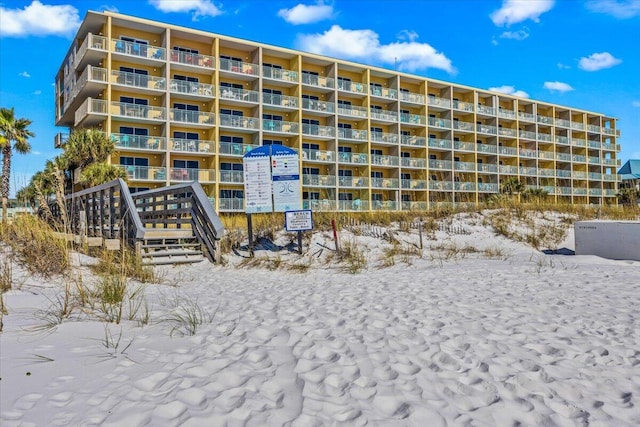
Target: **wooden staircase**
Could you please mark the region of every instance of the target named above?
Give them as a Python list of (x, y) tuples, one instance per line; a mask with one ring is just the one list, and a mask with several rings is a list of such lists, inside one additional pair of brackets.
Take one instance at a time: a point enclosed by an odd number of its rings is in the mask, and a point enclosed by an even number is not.
[(186, 264), (200, 262), (206, 259), (201, 244), (191, 230), (154, 230), (145, 232), (145, 236), (138, 245), (140, 258), (144, 265)]

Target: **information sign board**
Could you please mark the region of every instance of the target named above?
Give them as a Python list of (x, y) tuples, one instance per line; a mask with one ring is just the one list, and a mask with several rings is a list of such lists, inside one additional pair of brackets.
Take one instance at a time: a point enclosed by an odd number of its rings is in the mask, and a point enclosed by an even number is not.
[(311, 210), (297, 210), (295, 211), (289, 211), (285, 212), (285, 226), (287, 231), (307, 231), (313, 229), (312, 212)]

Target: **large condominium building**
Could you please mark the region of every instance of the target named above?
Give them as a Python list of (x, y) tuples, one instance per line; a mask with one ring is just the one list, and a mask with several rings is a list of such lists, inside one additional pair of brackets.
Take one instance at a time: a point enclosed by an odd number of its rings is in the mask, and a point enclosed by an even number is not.
[[(199, 181), (219, 211), (244, 211), (242, 154), (260, 145), (283, 144), (300, 152), (304, 207), (316, 210), (423, 210), (442, 203), (481, 203), (500, 191), (501, 182), (516, 177), (529, 188), (544, 188), (551, 201), (584, 204), (615, 203), (619, 145), (615, 119), (602, 114), (522, 98), (365, 65), (108, 12), (88, 12), (56, 77), (56, 124), (71, 128), (100, 128), (116, 142), (117, 152), (110, 160), (127, 171), (131, 188), (141, 190), (191, 180)], [(55, 142), (62, 143), (65, 135), (59, 134)]]

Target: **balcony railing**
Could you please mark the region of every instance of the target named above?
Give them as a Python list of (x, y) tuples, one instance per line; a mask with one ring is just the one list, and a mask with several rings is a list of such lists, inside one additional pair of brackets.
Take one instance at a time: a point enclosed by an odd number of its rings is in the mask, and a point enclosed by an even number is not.
[(273, 132), (293, 134), (297, 134), (299, 131), (299, 126), (297, 122), (282, 121), (276, 120), (263, 120), (262, 125), (263, 130), (269, 132)]
[(397, 122), (398, 118), (398, 116), (397, 112), (391, 111), (382, 110), (373, 108), (372, 107), (370, 111), (371, 113), (371, 119), (373, 119), (391, 121)]
[(267, 105), (271, 105), (284, 107), (291, 108), (298, 108), (298, 97), (294, 97), (292, 96), (275, 94), (267, 93), (262, 93), (262, 100), (263, 104)]
[(314, 199), (310, 200), (306, 198), (303, 202), (303, 209), (310, 209), (314, 211), (331, 211), (336, 210), (336, 200), (320, 199)]
[(426, 138), (418, 136), (408, 135), (401, 135), (401, 143), (402, 145), (418, 147), (425, 147), (426, 145)]
[(88, 64), (86, 68), (74, 84), (72, 91), (68, 95), (65, 100), (64, 107), (68, 108), (71, 103), (76, 97), (80, 91), (84, 88), (87, 82), (98, 83), (107, 83), (107, 70), (103, 68), (95, 67)]
[(403, 91), (401, 89), (400, 94), (400, 100), (412, 103), (424, 105), (425, 101), (425, 96), (421, 94)]
[(398, 140), (398, 135), (394, 133), (390, 133), (378, 132), (373, 131), (369, 134), (372, 142), (380, 143), (393, 144), (397, 144)]
[(555, 125), (560, 127), (569, 128), (570, 128), (570, 121), (568, 120), (556, 118), (555, 121)]
[(347, 106), (338, 104), (338, 114), (348, 116), (365, 118), (368, 117), (368, 110), (366, 107), (356, 106)]
[(582, 163), (586, 162), (586, 156), (582, 155), (573, 155), (572, 158), (573, 161), (576, 162), (582, 162)]
[(538, 157), (538, 153), (537, 150), (527, 149), (520, 149), (519, 151), (519, 155), (522, 157), (534, 158)]
[(263, 66), (262, 69), (263, 74), (263, 78), (278, 80), (296, 83), (298, 82), (298, 73), (295, 71), (282, 69), (269, 66)]
[(219, 87), (220, 98), (223, 99), (237, 100), (247, 102), (258, 103), (260, 99), (258, 91), (240, 89), (231, 87)]
[(602, 174), (600, 173), (589, 173), (588, 176), (589, 180), (598, 180), (598, 181), (602, 179)]
[(429, 182), (429, 189), (433, 191), (451, 191), (453, 188), (453, 184), (449, 181), (436, 181), (432, 180), (430, 181)]
[(587, 179), (587, 172), (579, 171), (573, 171), (572, 174), (572, 178), (574, 179), (578, 179), (582, 180)]
[(343, 128), (338, 128), (338, 138), (341, 139), (352, 140), (363, 141), (367, 141), (368, 135), (367, 130), (362, 130)]
[(376, 96), (391, 99), (397, 99), (397, 91), (394, 89), (389, 88), (385, 88), (374, 85), (370, 85), (370, 92), (372, 96)]
[(536, 132), (521, 130), (519, 132), (519, 136), (520, 138), (524, 138), (536, 141)]
[(477, 113), (487, 115), (495, 116), (496, 114), (496, 109), (493, 107), (478, 105), (477, 108)]
[(538, 141), (551, 142), (552, 140), (552, 136), (553, 135), (540, 132), (537, 135), (537, 139)]
[(235, 128), (244, 129), (248, 129), (259, 130), (259, 118), (239, 116), (227, 114), (219, 114), (219, 126), (225, 126)]
[(401, 182), (401, 187), (404, 189), (418, 190), (427, 188), (427, 182), (426, 180), (418, 179), (402, 179)]
[(344, 187), (365, 187), (369, 185), (369, 178), (364, 177), (338, 176), (338, 182), (339, 186)]
[(533, 167), (519, 167), (519, 171), (521, 175), (534, 176), (538, 175), (537, 174), (537, 168)]
[(429, 159), (429, 168), (431, 169), (446, 170), (450, 170), (452, 167), (452, 162), (448, 160), (443, 160)]
[(333, 151), (329, 151), (309, 149), (302, 149), (302, 158), (305, 160), (316, 161), (329, 162), (333, 162), (335, 157)]
[(132, 103), (118, 102), (113, 101), (111, 104), (111, 114), (114, 115), (124, 117), (144, 119), (148, 120), (161, 121), (165, 120), (166, 115), (164, 107), (160, 107), (145, 105), (141, 105)]
[(477, 168), (478, 172), (487, 173), (497, 173), (498, 170), (497, 165), (493, 164), (477, 163)]
[(559, 144), (565, 145), (569, 145), (570, 144), (570, 140), (568, 137), (562, 136), (557, 136), (556, 134), (555, 138), (555, 142)]
[(538, 115), (537, 118), (537, 122), (540, 123), (546, 124), (553, 125), (554, 122), (554, 118), (552, 117), (540, 115)]
[(407, 113), (401, 113), (400, 116), (400, 120), (402, 123), (415, 124), (422, 125), (426, 124), (426, 119), (424, 115), (413, 114)]
[(483, 192), (497, 193), (499, 190), (499, 188), (498, 184), (494, 183), (478, 183), (478, 191)]
[(600, 149), (602, 144), (601, 145), (600, 141), (593, 141), (589, 140), (588, 142), (587, 140), (587, 146), (590, 148), (596, 149)]
[(456, 120), (453, 120), (453, 128), (457, 130), (461, 130), (473, 132), (475, 128), (475, 126), (473, 123)]
[(86, 53), (87, 49), (95, 49), (105, 51), (107, 50), (107, 38), (102, 36), (96, 35), (88, 32), (87, 36), (79, 48), (74, 59), (74, 67), (77, 69), (79, 65)]
[(75, 125), (78, 125), (86, 116), (95, 114), (102, 115), (107, 115), (107, 105), (106, 101), (92, 98), (87, 98), (80, 106), (75, 113)]
[(336, 184), (336, 177), (333, 175), (326, 175), (306, 174), (302, 175), (303, 180), (302, 184), (306, 186), (334, 187)]
[(404, 211), (426, 211), (428, 208), (428, 203), (426, 202), (414, 201), (402, 201), (401, 204), (401, 209)]
[(516, 175), (518, 172), (518, 168), (517, 166), (503, 165), (498, 165), (499, 173), (504, 174)]
[(600, 133), (601, 131), (601, 130), (600, 126), (587, 124), (587, 131), (593, 133)]
[(242, 156), (253, 149), (258, 147), (258, 145), (235, 143), (221, 141), (219, 144), (219, 154), (224, 154), (232, 156)]
[(454, 109), (459, 110), (470, 112), (474, 112), (475, 111), (475, 107), (473, 103), (465, 102), (461, 101), (453, 100), (452, 105)]
[(588, 159), (588, 163), (591, 164), (599, 164), (600, 162), (600, 157), (593, 156), (589, 156)]
[(468, 151), (475, 151), (476, 149), (477, 144), (476, 143), (460, 141), (454, 141), (454, 148), (455, 150)]
[(430, 117), (428, 119), (428, 124), (433, 127), (445, 129), (451, 129), (451, 120), (442, 118)]
[[(335, 137), (335, 132), (336, 128), (331, 126), (317, 125), (302, 123), (302, 134), (305, 135), (312, 136), (327, 137), (331, 138)], [(364, 138), (366, 141), (366, 133)], [(355, 137), (351, 139), (356, 139)]]
[(490, 153), (494, 154), (497, 153), (497, 148), (495, 145), (480, 143), (476, 143), (476, 148), (479, 153)]
[(583, 123), (575, 122), (572, 121), (571, 123), (571, 127), (572, 129), (581, 130), (585, 130), (585, 126)]
[(504, 128), (498, 127), (498, 135), (502, 136), (511, 137), (516, 137), (517, 135), (517, 131), (514, 129), (508, 128)]
[(112, 39), (111, 44), (111, 51), (117, 53), (161, 61), (164, 61), (166, 57), (166, 50), (161, 47), (121, 40), (119, 39)]
[(131, 180), (154, 181), (166, 181), (166, 168), (164, 167), (145, 166), (123, 165), (115, 165), (122, 169), (127, 173), (127, 177)]
[(244, 172), (236, 170), (219, 170), (219, 183), (236, 184), (240, 184), (244, 183)]
[(495, 135), (497, 134), (497, 130), (496, 126), (490, 125), (481, 124), (477, 124), (476, 126), (478, 132), (486, 134)]
[(215, 142), (208, 140), (194, 140), (179, 138), (169, 138), (170, 147), (171, 151), (178, 152), (203, 153), (215, 153)]
[(170, 108), (170, 117), (171, 121), (175, 122), (195, 124), (215, 125), (215, 114), (210, 112), (205, 112), (174, 108)]
[(193, 95), (208, 96), (213, 96), (214, 90), (214, 85), (209, 84), (179, 80), (172, 79), (170, 83), (170, 91), (173, 93), (177, 93)]
[(536, 120), (536, 116), (533, 114), (525, 112), (518, 112), (518, 117), (519, 119), (524, 121), (535, 122)]
[(556, 177), (561, 178), (570, 178), (571, 176), (571, 171), (569, 170), (558, 169), (557, 171), (556, 169)]
[(396, 156), (385, 155), (371, 154), (371, 165), (394, 166), (399, 166), (399, 158)]
[(498, 117), (502, 118), (511, 119), (515, 119), (516, 117), (516, 112), (512, 110), (502, 108), (498, 108)]
[(452, 145), (451, 141), (447, 139), (429, 138), (428, 141), (428, 145), (430, 148), (451, 149)]
[(180, 168), (170, 168), (170, 181), (195, 181), (207, 183), (215, 182), (215, 170), (213, 169)]
[(132, 87), (160, 90), (165, 90), (166, 88), (165, 78), (140, 74), (135, 73), (112, 70), (110, 82), (114, 84)]
[(542, 159), (554, 160), (555, 158), (555, 153), (550, 151), (539, 151), (538, 153), (538, 157)]
[(111, 133), (111, 139), (114, 143), (116, 147), (124, 149), (156, 150), (166, 150), (166, 138), (155, 136), (137, 135), (117, 133)]
[(250, 63), (224, 58), (219, 58), (219, 69), (224, 71), (228, 71), (240, 74), (246, 74), (253, 75), (257, 76), (259, 72), (259, 66), (256, 64)]
[(170, 56), (171, 62), (176, 63), (201, 67), (212, 69), (214, 68), (215, 58), (212, 56), (187, 52), (184, 52), (176, 50), (172, 50)]
[(567, 161), (571, 161), (571, 155), (567, 153), (556, 153), (556, 159), (558, 160)]
[(392, 189), (398, 188), (399, 182), (400, 181), (396, 178), (384, 178), (372, 177), (371, 180), (371, 186), (375, 188), (394, 188)]
[(218, 209), (221, 211), (244, 211), (244, 198), (218, 198)]
[(338, 158), (340, 163), (353, 164), (368, 164), (368, 154), (364, 153), (338, 152)]
[(448, 99), (433, 96), (429, 96), (427, 97), (429, 106), (435, 106), (442, 107), (447, 109), (451, 108), (451, 101)]
[(369, 209), (369, 202), (358, 198), (354, 200), (338, 200), (338, 211), (365, 211)]
[(341, 80), (339, 79), (337, 83), (338, 90), (343, 91), (361, 94), (367, 94), (366, 85), (360, 82), (356, 82)]
[(401, 156), (400, 161), (402, 167), (419, 168), (425, 168), (427, 163), (425, 159), (414, 158), (406, 157), (402, 157)]
[(498, 149), (498, 153), (501, 155), (507, 155), (516, 156), (518, 153), (518, 149), (511, 147), (503, 146), (499, 146)]
[(476, 189), (476, 183), (474, 182), (454, 182), (454, 189), (457, 191), (475, 191)]
[(458, 171), (467, 171), (472, 172), (476, 170), (476, 163), (470, 162), (465, 162), (455, 161), (453, 162), (454, 166), (454, 169)]
[(302, 101), (302, 108), (307, 110), (323, 112), (330, 113), (334, 112), (334, 102), (328, 102), (303, 98)]
[(303, 72), (301, 76), (302, 76), (302, 84), (304, 84), (318, 87), (334, 89), (335, 85), (335, 80), (329, 77), (319, 76), (306, 73)]

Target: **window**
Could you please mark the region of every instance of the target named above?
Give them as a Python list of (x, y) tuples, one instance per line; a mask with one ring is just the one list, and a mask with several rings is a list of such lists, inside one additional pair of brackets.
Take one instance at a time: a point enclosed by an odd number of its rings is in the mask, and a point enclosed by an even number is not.
[(200, 139), (199, 138), (199, 134), (197, 133), (188, 132), (174, 131), (173, 133), (173, 137), (177, 139), (196, 140)]
[(382, 111), (382, 107), (378, 105), (373, 105), (372, 104), (371, 109), (380, 111), (381, 109)]
[(380, 193), (372, 193), (371, 197), (373, 202), (382, 202), (383, 200), (383, 195)]
[(121, 103), (126, 103), (138, 105), (148, 105), (148, 99), (141, 98), (137, 98), (124, 96), (120, 96), (119, 100), (120, 100)]
[(352, 105), (351, 101), (342, 100), (338, 100), (337, 102), (339, 107), (351, 107)]
[(342, 77), (338, 77), (338, 89), (347, 90), (351, 90), (351, 84), (352, 80), (349, 78)]
[(273, 89), (263, 88), (262, 93), (263, 91), (263, 99), (266, 103), (279, 105), (282, 104), (282, 91)]
[(141, 87), (148, 87), (148, 71), (143, 69), (138, 69), (124, 66), (120, 66), (120, 70), (121, 74), (118, 75), (117, 82), (123, 84), (136, 86)]
[(222, 107), (220, 110), (220, 114), (222, 114), (239, 117), (243, 117), (244, 112), (240, 110), (222, 109)]
[(149, 160), (148, 158), (130, 157), (126, 157), (122, 156), (119, 161), (124, 168), (130, 178), (139, 179), (148, 179), (148, 166)]
[(190, 160), (179, 160), (175, 159), (177, 160), (173, 160), (173, 167), (175, 168), (190, 169), (198, 169), (199, 167), (199, 163), (198, 161)]
[(196, 54), (200, 53), (199, 52), (197, 49), (187, 48), (186, 47), (174, 46), (173, 49), (174, 50), (181, 52)]
[(318, 192), (305, 192), (307, 191), (303, 192), (303, 199), (308, 200), (320, 200), (320, 193)]
[(351, 153), (352, 151), (352, 147), (346, 146), (339, 146), (338, 148), (338, 152), (347, 153)]
[(283, 69), (282, 66), (274, 64), (267, 63), (263, 63), (263, 66), (268, 67), (275, 69)]
[(373, 155), (379, 155), (379, 156), (383, 155), (383, 151), (379, 149), (371, 149), (370, 152)]
[(458, 156), (454, 157), (454, 161), (456, 162), (460, 162), (460, 157), (456, 157)]
[[(147, 51), (148, 41), (125, 36), (121, 36), (120, 39), (122, 42), (116, 42), (116, 51), (138, 56), (147, 56)], [(123, 42), (127, 42), (129, 43), (121, 43)]]
[(353, 200), (353, 196), (352, 193), (339, 193), (339, 200), (344, 201), (351, 201)]
[(320, 148), (319, 144), (307, 143), (302, 143), (302, 148), (304, 149), (319, 150)]
[(404, 180), (410, 180), (411, 178), (411, 174), (409, 173), (402, 173), (401, 175), (401, 179)]
[(221, 189), (219, 193), (221, 199), (227, 199), (238, 198), (242, 199), (243, 197), (243, 190), (228, 190), (230, 189), (223, 190)]
[(220, 168), (221, 170), (230, 171), (243, 171), (243, 164), (241, 163), (220, 163)]
[(199, 81), (200, 80), (196, 77), (186, 76), (175, 74), (174, 75), (174, 80), (175, 80), (193, 83), (198, 83)]
[(401, 157), (404, 158), (409, 158), (411, 157), (411, 153), (407, 152), (401, 152)]
[(353, 175), (353, 171), (350, 170), (340, 169), (338, 171), (338, 176), (341, 177), (352, 177)]
[(303, 170), (303, 174), (310, 175), (320, 175), (320, 169), (318, 168), (312, 168), (304, 167)]
[(304, 119), (303, 117), (302, 122), (302, 132), (306, 134), (318, 135), (319, 132), (318, 127), (321, 123), (317, 120), (311, 119)]
[(263, 117), (262, 115), (263, 120), (282, 121), (283, 118), (284, 117), (279, 115), (263, 114)]
[(275, 140), (265, 139), (262, 142), (263, 147), (264, 146), (271, 145), (284, 145), (283, 141), (281, 140)]
[(120, 126), (119, 131), (122, 134), (131, 135), (148, 136), (148, 129), (144, 128), (139, 128)]
[(438, 157), (434, 154), (429, 154), (429, 159), (432, 160), (436, 160), (437, 158)]
[(130, 157), (126, 157), (122, 156), (124, 157), (120, 157), (120, 165), (135, 166), (141, 166), (145, 167), (148, 166), (148, 159), (146, 158)]
[(305, 84), (318, 85), (319, 81), (319, 73), (317, 72), (303, 70), (302, 73), (302, 83)]
[(371, 178), (383, 178), (383, 173), (380, 171), (372, 171), (371, 174)]
[(174, 112), (173, 119), (177, 121), (186, 122), (197, 123), (199, 118), (199, 114), (198, 113), (199, 109), (198, 105), (187, 104), (181, 103), (173, 103)]
[(220, 87), (225, 87), (237, 89), (243, 90), (243, 85), (241, 84), (232, 83), (224, 82), (220, 82)]

